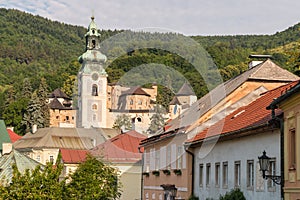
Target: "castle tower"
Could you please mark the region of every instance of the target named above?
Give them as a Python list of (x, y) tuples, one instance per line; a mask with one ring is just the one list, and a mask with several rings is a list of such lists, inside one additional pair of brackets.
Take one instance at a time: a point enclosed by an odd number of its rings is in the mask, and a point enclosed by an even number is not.
[(87, 128), (93, 127), (102, 128), (106, 127), (106, 118), (107, 106), (106, 102), (107, 96), (107, 74), (104, 68), (104, 65), (107, 59), (105, 55), (100, 52), (100, 34), (98, 31), (97, 26), (94, 20), (94, 17), (91, 17), (91, 22), (85, 35), (86, 39), (86, 52), (79, 57), (79, 61), (82, 65), (81, 69), (78, 75), (78, 105), (77, 126)]

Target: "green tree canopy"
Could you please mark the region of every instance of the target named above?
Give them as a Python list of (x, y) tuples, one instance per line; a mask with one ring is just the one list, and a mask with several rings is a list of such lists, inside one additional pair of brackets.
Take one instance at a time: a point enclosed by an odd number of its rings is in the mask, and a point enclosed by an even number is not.
[(120, 131), (120, 129), (131, 130), (132, 126), (132, 121), (130, 115), (122, 114), (117, 116), (115, 121), (113, 125), (114, 130), (115, 129), (119, 129)]
[(94, 157), (87, 155), (86, 161), (80, 164), (76, 171), (70, 176), (71, 180), (67, 187), (66, 199), (83, 200), (88, 200), (92, 199), (99, 200), (104, 200), (115, 199), (121, 196), (120, 189), (120, 185), (117, 180), (118, 172), (113, 168), (105, 164)]

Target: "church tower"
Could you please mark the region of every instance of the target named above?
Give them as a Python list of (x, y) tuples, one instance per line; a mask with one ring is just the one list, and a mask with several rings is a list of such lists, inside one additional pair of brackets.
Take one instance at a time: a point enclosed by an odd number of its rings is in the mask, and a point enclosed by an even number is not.
[(107, 106), (106, 102), (107, 98), (107, 74), (104, 68), (104, 65), (107, 59), (105, 55), (100, 52), (100, 34), (98, 31), (97, 26), (94, 20), (94, 17), (91, 17), (91, 21), (89, 25), (87, 33), (85, 34), (86, 42), (86, 52), (79, 57), (79, 61), (82, 65), (78, 75), (78, 105), (77, 126), (87, 128), (93, 127), (100, 128), (106, 128), (106, 120)]

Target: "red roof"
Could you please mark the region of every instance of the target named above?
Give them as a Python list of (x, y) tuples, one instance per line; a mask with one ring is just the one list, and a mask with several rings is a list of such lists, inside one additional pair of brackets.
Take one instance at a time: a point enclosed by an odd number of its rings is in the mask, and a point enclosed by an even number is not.
[(20, 139), (21, 138), (23, 137), (19, 135), (12, 131), (11, 129), (7, 128), (7, 131), (9, 135), (11, 142), (13, 143)]
[(133, 163), (137, 162), (141, 160), (141, 153), (140, 153), (138, 148), (141, 141), (147, 137), (133, 130), (116, 136), (105, 142), (99, 145), (90, 151), (92, 155), (99, 157), (101, 157), (111, 162)]
[[(248, 105), (240, 108), (235, 111), (216, 123), (210, 127), (199, 133), (193, 138), (187, 141), (187, 143), (191, 143), (203, 140), (203, 139), (207, 138), (221, 134), (222, 135), (244, 129), (254, 127), (265, 124), (271, 119), (271, 111), (265, 108), (276, 98), (282, 95), (282, 93), (298, 83), (298, 81), (276, 88), (265, 93), (259, 98), (254, 101)], [(276, 114), (282, 113), (279, 109)]]
[(68, 149), (60, 149), (60, 151), (62, 158), (63, 162), (69, 164), (78, 164), (85, 161), (88, 150), (84, 150)]

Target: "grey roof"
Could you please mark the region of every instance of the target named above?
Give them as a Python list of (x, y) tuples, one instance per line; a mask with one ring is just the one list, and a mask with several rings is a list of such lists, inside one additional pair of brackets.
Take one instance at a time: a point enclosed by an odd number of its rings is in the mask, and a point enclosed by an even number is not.
[(172, 100), (169, 104), (170, 105), (181, 105), (181, 104), (176, 96), (174, 96)]
[(98, 129), (90, 128), (92, 129), (78, 128), (67, 128), (52, 127), (48, 128), (44, 128), (38, 129), (36, 133), (32, 134), (33, 133), (28, 133), (19, 140), (13, 144), (15, 149), (22, 150), (22, 149), (45, 148), (54, 148), (77, 149), (91, 149), (96, 145), (104, 142), (109, 138), (108, 134), (109, 130)]
[(192, 95), (196, 96), (194, 92), (193, 91), (193, 90), (190, 85), (186, 82), (185, 82), (176, 94), (176, 96), (188, 96)]
[(24, 173), (26, 169), (32, 170), (36, 168), (36, 166), (41, 165), (41, 164), (34, 160), (24, 155), (18, 151), (16, 150), (12, 150), (11, 153), (3, 155), (4, 156), (0, 157), (0, 178), (1, 184), (10, 183), (12, 179), (13, 175), (13, 171), (12, 167), (14, 163), (20, 173)]
[(58, 89), (55, 89), (52, 93), (47, 96), (50, 98), (56, 98), (54, 97), (58, 98), (61, 98), (70, 100), (71, 98), (66, 95), (60, 88), (56, 88)]
[(57, 109), (61, 110), (66, 109), (60, 102), (57, 98), (56, 96), (53, 100), (51, 100), (50, 104), (49, 102), (49, 107), (52, 109)]
[(194, 123), (198, 119), (212, 108), (218, 103), (244, 83), (249, 80), (261, 81), (263, 82), (267, 81), (278, 82), (289, 82), (299, 80), (299, 77), (273, 63), (270, 59), (268, 59), (260, 64), (255, 66), (234, 78), (231, 79), (222, 84), (219, 85), (197, 101), (188, 109), (179, 116), (173, 120), (167, 125), (171, 127), (167, 130), (174, 130), (182, 127), (186, 127)]

